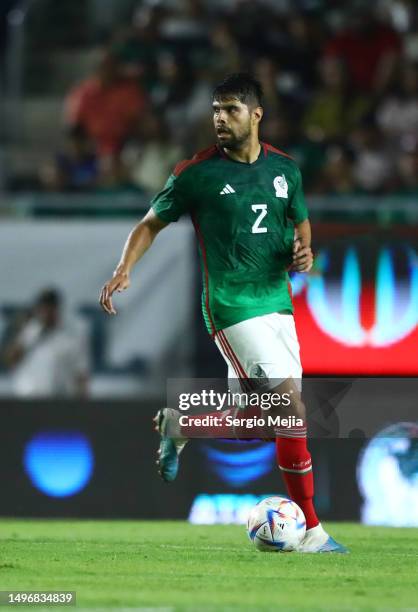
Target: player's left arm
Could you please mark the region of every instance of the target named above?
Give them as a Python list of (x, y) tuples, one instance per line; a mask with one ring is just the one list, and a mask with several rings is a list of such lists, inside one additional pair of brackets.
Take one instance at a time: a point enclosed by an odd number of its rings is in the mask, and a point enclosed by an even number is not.
[(305, 202), (302, 181), (302, 177), (299, 168), (295, 167), (294, 182), (293, 188), (289, 198), (288, 209), (288, 216), (293, 222), (295, 230), (295, 238), (293, 246), (293, 262), (290, 269), (294, 271), (303, 272), (309, 272), (313, 264), (313, 255), (311, 249), (311, 227), (308, 216), (308, 211)]
[(293, 262), (290, 270), (301, 272), (308, 272), (311, 270), (313, 263), (313, 254), (311, 248), (311, 227), (309, 219), (306, 219), (301, 222), (295, 224), (296, 235), (293, 248)]

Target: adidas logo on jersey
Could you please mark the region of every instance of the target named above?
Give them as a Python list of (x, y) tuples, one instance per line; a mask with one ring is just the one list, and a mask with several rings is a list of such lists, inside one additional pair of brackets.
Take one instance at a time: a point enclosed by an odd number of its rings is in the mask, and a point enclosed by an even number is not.
[(235, 190), (228, 184), (226, 184), (224, 188), (220, 191), (220, 194), (223, 195), (228, 194), (235, 193)]

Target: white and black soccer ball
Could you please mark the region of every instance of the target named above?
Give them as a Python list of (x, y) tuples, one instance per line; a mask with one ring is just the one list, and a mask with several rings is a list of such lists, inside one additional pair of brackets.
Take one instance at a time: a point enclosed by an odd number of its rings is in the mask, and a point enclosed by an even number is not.
[(250, 512), (247, 523), (247, 532), (250, 539), (258, 550), (263, 551), (277, 551), (288, 552), (296, 550), (305, 535), (306, 529), (306, 522), (304, 514), (298, 505), (294, 502), (287, 498), (278, 496), (273, 496), (264, 499), (254, 506)]

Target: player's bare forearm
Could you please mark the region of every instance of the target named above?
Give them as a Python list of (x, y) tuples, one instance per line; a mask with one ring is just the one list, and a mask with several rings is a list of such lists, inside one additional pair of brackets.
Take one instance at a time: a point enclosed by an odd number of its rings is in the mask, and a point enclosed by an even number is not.
[(293, 262), (291, 268), (292, 270), (300, 272), (309, 272), (313, 264), (313, 255), (311, 249), (311, 226), (309, 220), (307, 219), (295, 225), (296, 233), (296, 238), (294, 243), (293, 256)]
[(115, 271), (129, 275), (136, 262), (139, 261), (151, 245), (157, 234), (166, 225), (155, 216), (157, 215), (150, 216), (150, 212), (133, 228), (128, 237), (124, 246), (121, 258), (117, 266)]
[(125, 243), (121, 257), (112, 277), (103, 287), (100, 294), (100, 303), (103, 309), (109, 314), (117, 314), (112, 302), (112, 295), (115, 291), (121, 292), (127, 289), (130, 285), (130, 274), (133, 267), (142, 257), (149, 248), (158, 233), (167, 225), (150, 209), (143, 219), (132, 229)]

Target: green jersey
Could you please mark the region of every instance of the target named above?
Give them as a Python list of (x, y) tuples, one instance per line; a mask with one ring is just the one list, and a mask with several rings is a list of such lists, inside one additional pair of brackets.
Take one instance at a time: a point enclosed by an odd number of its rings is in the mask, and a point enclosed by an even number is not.
[(192, 159), (179, 162), (162, 191), (153, 198), (151, 205), (157, 215), (165, 222), (177, 221), (185, 212), (191, 216), (198, 239), (203, 275), (202, 307), (206, 324), (211, 334), (249, 318), (275, 312), (293, 312), (289, 280), (287, 270), (292, 260), (294, 224), (304, 221), (308, 216), (304, 200), (300, 171), (292, 159), (270, 145), (261, 142), (261, 153), (254, 163), (237, 162), (228, 157), (220, 147), (214, 146), (197, 154)]

